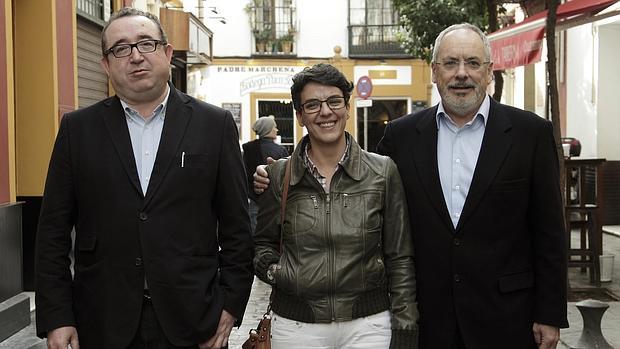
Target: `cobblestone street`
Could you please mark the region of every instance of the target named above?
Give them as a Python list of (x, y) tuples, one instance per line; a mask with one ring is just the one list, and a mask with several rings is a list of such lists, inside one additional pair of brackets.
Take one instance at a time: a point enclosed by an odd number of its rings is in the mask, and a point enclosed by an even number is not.
[(229, 349), (239, 349), (247, 338), (250, 329), (255, 328), (265, 312), (269, 301), (269, 296), (271, 291), (271, 287), (255, 277), (250, 298), (246, 310), (242, 325), (238, 328), (233, 328), (229, 341)]

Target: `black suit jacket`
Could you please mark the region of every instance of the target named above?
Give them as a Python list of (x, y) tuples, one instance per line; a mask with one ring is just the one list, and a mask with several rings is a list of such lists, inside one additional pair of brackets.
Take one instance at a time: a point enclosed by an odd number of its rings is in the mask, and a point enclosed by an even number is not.
[[(37, 235), (36, 274), (37, 333), (42, 336), (54, 328), (70, 325), (77, 326), (81, 348), (122, 348), (127, 346), (136, 332), (140, 317), (145, 276), (148, 283), (154, 308), (166, 336), (176, 346), (189, 346), (210, 338), (215, 332), (223, 308), (240, 320), (243, 316), (253, 280), (252, 262), (253, 250), (250, 232), (244, 169), (239, 149), (237, 129), (229, 112), (187, 96), (171, 86), (162, 134), (147, 193), (143, 196), (138, 177), (125, 115), (117, 97), (112, 97), (86, 108), (65, 115), (62, 120), (50, 163)], [(74, 276), (73, 280), (69, 269), (72, 226), (76, 231)]]
[(396, 162), (406, 190), (416, 254), (415, 258), (420, 318), (420, 349), (452, 349), (457, 328), (468, 348), (535, 348), (532, 332), (533, 322), (567, 328), (566, 307), (566, 255), (557, 159), (551, 123), (531, 113), (492, 101), (481, 149), (471, 185), (458, 225), (454, 228), (445, 203), (438, 174), (436, 106), (389, 123), (379, 147), (379, 152), (388, 155)]

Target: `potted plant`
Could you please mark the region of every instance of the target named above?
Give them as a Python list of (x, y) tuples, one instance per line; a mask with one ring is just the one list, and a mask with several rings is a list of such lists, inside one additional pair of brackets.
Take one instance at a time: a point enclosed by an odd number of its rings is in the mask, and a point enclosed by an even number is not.
[(267, 47), (267, 43), (271, 40), (272, 36), (272, 32), (270, 28), (265, 28), (262, 30), (256, 30), (254, 33), (256, 45), (256, 51), (261, 53), (265, 52)]
[(281, 52), (287, 53), (291, 53), (292, 52), (293, 42), (295, 37), (294, 36), (296, 31), (295, 31), (294, 27), (290, 27), (287, 33), (278, 38), (280, 39), (279, 40), (280, 46), (282, 50)]

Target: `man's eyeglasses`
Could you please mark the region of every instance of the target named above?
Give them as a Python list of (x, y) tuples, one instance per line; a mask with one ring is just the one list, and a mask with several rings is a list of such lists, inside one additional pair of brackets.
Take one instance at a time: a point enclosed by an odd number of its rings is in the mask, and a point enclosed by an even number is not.
[(160, 40), (152, 39), (145, 39), (132, 44), (120, 44), (113, 46), (106, 51), (105, 52), (105, 56), (111, 53), (117, 58), (121, 58), (125, 57), (130, 56), (134, 47), (141, 53), (150, 53), (156, 50), (158, 45), (166, 45), (166, 42)]
[(326, 103), (329, 108), (333, 111), (341, 109), (346, 106), (346, 101), (344, 97), (331, 97), (325, 100), (321, 100), (315, 99), (309, 100), (302, 104), (301, 107), (302, 111), (308, 114), (318, 113), (321, 109), (322, 103)]
[(477, 60), (472, 59), (462, 61), (456, 60), (448, 60), (441, 62), (434, 62), (441, 67), (446, 71), (451, 72), (457, 71), (460, 67), (461, 63), (463, 63), (466, 71), (472, 72), (477, 71), (481, 69), (483, 65), (491, 63), (489, 61), (481, 62)]

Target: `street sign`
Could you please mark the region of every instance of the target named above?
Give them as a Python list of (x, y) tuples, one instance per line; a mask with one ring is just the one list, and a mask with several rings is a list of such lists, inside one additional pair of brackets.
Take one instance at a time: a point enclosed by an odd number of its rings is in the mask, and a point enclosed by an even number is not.
[(371, 79), (367, 76), (363, 76), (358, 79), (356, 87), (357, 93), (360, 98), (365, 99), (369, 98), (371, 96), (372, 90), (372, 83)]
[(356, 104), (356, 108), (371, 107), (372, 107), (373, 101), (372, 99), (356, 99), (355, 104)]

